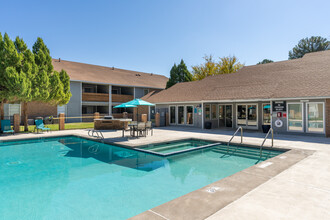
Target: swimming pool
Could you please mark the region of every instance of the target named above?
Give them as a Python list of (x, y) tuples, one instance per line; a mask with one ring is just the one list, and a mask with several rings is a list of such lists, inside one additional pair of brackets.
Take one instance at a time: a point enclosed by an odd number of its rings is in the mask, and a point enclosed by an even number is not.
[[(223, 151), (224, 146), (217, 146), (171, 156), (164, 157), (97, 142), (73, 136), (35, 140), (8, 142), (0, 143), (0, 219), (126, 219), (195, 190), (240, 171), (259, 162), (259, 158), (247, 156), (257, 154), (259, 150), (251, 148), (248, 153), (239, 152), (237, 147), (232, 146), (229, 153)], [(282, 152), (265, 150), (263, 159), (280, 154)]]

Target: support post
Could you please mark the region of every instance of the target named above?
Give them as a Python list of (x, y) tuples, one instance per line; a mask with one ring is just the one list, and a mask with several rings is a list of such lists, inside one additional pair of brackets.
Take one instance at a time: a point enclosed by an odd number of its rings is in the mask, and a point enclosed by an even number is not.
[(14, 121), (14, 131), (15, 133), (19, 133), (20, 131), (20, 115), (19, 114), (15, 114), (13, 115)]
[(160, 115), (158, 111), (155, 115), (155, 125), (156, 127), (160, 127)]
[(147, 122), (147, 114), (142, 114), (141, 117), (141, 121), (143, 122)]
[(65, 130), (65, 114), (64, 113), (60, 113), (59, 116), (59, 130)]

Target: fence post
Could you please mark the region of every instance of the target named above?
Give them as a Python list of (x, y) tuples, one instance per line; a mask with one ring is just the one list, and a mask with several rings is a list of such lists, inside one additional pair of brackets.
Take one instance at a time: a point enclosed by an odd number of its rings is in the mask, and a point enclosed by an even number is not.
[(99, 112), (95, 112), (94, 115), (94, 119), (99, 119), (100, 117), (100, 113)]
[(20, 131), (20, 115), (19, 114), (15, 114), (13, 115), (14, 123), (14, 131), (15, 133), (19, 133)]
[(64, 113), (60, 113), (59, 116), (59, 130), (65, 130), (65, 114)]
[(160, 127), (160, 115), (158, 111), (155, 115), (155, 125), (156, 127)]

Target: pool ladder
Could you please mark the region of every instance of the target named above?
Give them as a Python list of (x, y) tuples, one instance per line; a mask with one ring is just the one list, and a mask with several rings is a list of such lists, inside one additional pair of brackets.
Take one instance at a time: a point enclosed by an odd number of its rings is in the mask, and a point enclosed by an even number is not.
[(264, 144), (268, 137), (270, 133), (272, 134), (271, 139), (271, 148), (273, 147), (274, 137), (274, 135), (273, 128), (270, 128), (263, 141), (261, 145), (260, 146), (260, 159), (262, 156), (262, 151)]
[(100, 139), (104, 139), (104, 137), (101, 131), (96, 130), (92, 129), (88, 131), (88, 135), (91, 137), (95, 137)]
[(240, 127), (238, 127), (234, 134), (233, 134), (231, 138), (227, 144), (227, 154), (229, 150), (229, 148), (230, 142), (231, 142), (238, 132), (240, 129), (241, 131), (241, 142), (240, 142), (242, 145), (243, 141), (243, 129), (240, 125)]

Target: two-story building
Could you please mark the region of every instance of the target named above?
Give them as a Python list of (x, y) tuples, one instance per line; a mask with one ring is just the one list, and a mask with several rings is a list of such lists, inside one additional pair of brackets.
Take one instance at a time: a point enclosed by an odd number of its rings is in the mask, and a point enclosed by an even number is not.
[[(81, 121), (81, 116), (91, 116), (94, 112), (98, 112), (102, 115), (112, 115), (119, 118), (122, 117), (122, 112), (127, 111), (132, 118), (133, 109), (117, 109), (112, 107), (117, 105), (134, 99), (135, 98), (140, 98), (152, 91), (159, 91), (165, 89), (168, 78), (164, 76), (151, 73), (146, 73), (121, 69), (68, 61), (57, 59), (53, 59), (53, 65), (55, 70), (60, 72), (63, 68), (67, 72), (70, 78), (70, 88), (72, 96), (68, 104), (61, 106), (54, 106), (42, 103), (38, 103), (34, 102), (28, 103), (28, 112), (29, 118), (52, 116), (56, 116), (60, 113), (65, 113), (67, 117), (71, 117), (69, 121)], [(4, 112), (5, 118), (10, 118), (14, 114), (21, 114), (22, 108), (20, 104), (4, 104)]]

